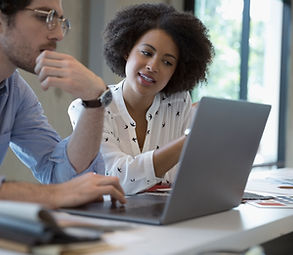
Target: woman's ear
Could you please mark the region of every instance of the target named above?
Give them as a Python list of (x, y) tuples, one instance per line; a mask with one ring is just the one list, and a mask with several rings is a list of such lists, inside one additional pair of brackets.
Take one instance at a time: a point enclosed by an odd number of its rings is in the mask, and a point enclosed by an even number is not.
[(128, 58), (128, 54), (127, 53), (124, 57), (124, 58), (126, 62)]
[(0, 12), (0, 32), (2, 32), (3, 28), (2, 29), (3, 23), (3, 15), (1, 11)]
[(1, 10), (0, 12), (0, 33), (2, 33), (5, 27), (5, 23), (6, 25), (7, 27), (7, 19), (6, 15), (3, 14)]

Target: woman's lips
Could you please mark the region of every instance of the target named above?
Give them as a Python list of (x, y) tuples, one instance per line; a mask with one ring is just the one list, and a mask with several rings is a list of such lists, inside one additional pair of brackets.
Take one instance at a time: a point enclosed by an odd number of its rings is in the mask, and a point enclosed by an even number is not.
[(155, 83), (155, 79), (148, 75), (141, 73), (139, 73), (139, 75), (143, 81), (146, 81), (148, 83)]

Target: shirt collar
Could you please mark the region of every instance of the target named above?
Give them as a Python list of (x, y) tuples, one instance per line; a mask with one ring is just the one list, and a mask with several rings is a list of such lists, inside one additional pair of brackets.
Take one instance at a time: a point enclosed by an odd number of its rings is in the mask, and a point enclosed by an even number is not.
[[(125, 81), (125, 79), (124, 79), (118, 83), (114, 89), (113, 94), (114, 98), (116, 98), (116, 101), (119, 111), (124, 111), (128, 114), (125, 114), (130, 116), (126, 108), (123, 97), (123, 85)], [(167, 99), (167, 98), (164, 93), (158, 93), (155, 97), (153, 102), (146, 114), (146, 116), (153, 115), (155, 115), (161, 103), (161, 101)], [(132, 118), (131, 119), (132, 121)]]
[(5, 93), (6, 91), (6, 83), (7, 79), (6, 79), (1, 82), (0, 83), (0, 95)]
[(6, 78), (5, 80), (4, 78), (4, 80), (0, 82), (0, 89), (2, 89), (5, 85)]

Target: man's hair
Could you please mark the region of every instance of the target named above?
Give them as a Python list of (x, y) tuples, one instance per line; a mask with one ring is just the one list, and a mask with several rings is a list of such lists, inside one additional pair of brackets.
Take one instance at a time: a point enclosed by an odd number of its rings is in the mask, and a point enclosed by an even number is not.
[(12, 16), (16, 14), (18, 11), (22, 10), (31, 3), (32, 0), (0, 0), (0, 9), (2, 13), (8, 16)]
[(206, 82), (207, 70), (212, 61), (214, 54), (214, 48), (208, 37), (207, 30), (201, 21), (192, 14), (177, 11), (171, 6), (164, 4), (142, 4), (129, 7), (119, 12), (108, 24), (104, 32), (104, 37), (105, 41), (104, 48), (104, 53), (107, 63), (113, 72), (122, 77), (126, 77), (125, 70), (126, 63), (125, 56), (128, 56), (132, 48), (142, 35), (152, 29), (162, 29), (173, 39), (179, 50), (179, 60), (175, 71), (167, 85), (162, 91), (169, 95), (182, 91), (191, 91), (198, 82)]
[(19, 11), (22, 10), (31, 3), (32, 0), (0, 0), (0, 10), (5, 16), (6, 14), (7, 24), (9, 25), (13, 24), (15, 14)]

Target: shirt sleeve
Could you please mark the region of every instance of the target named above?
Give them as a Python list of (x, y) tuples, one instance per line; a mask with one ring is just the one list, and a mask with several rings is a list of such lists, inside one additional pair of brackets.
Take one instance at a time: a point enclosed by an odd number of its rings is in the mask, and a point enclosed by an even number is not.
[(67, 152), (67, 146), (69, 138), (69, 137), (59, 142), (55, 148), (55, 149), (50, 157), (50, 161), (54, 162), (55, 166), (56, 164), (55, 170), (53, 173), (52, 182), (57, 183), (68, 181), (74, 177), (77, 177), (82, 175), (88, 172), (95, 172), (99, 174), (104, 175), (105, 174), (104, 169), (105, 169), (104, 164), (104, 162), (101, 154), (99, 153), (97, 157), (94, 160), (89, 167), (89, 168), (78, 174), (76, 172), (72, 166), (68, 159)]
[[(60, 137), (48, 122), (40, 103), (31, 88), (26, 84), (21, 87), (23, 89), (21, 98), (15, 118), (14, 125), (12, 130), (10, 147), (25, 165), (31, 169), (35, 177), (42, 183), (57, 183), (66, 181), (78, 175), (77, 174), (70, 162), (67, 155), (67, 146), (69, 139), (69, 137), (61, 141)], [(85, 172), (98, 170), (101, 157), (98, 157)]]

